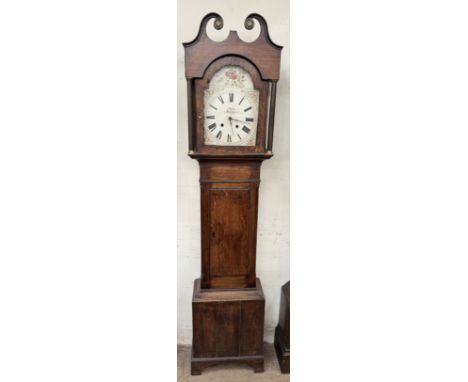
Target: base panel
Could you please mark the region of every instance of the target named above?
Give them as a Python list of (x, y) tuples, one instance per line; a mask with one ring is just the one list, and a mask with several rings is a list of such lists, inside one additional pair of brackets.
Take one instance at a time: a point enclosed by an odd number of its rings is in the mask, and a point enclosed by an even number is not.
[(192, 375), (201, 374), (202, 370), (208, 367), (224, 363), (241, 363), (253, 367), (255, 372), (262, 372), (264, 368), (263, 337), (265, 301), (259, 278), (257, 279), (255, 288), (237, 289), (200, 289), (200, 279), (196, 279), (194, 287), (194, 293), (192, 303), (193, 327), (192, 356), (191, 367)]

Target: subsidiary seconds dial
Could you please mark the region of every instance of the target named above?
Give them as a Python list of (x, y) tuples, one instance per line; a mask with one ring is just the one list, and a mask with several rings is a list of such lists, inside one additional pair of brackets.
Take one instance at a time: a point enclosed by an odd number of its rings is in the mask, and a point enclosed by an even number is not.
[(234, 146), (255, 145), (256, 132), (257, 128), (257, 106), (255, 102), (255, 96), (249, 92), (233, 88), (235, 89), (225, 89), (212, 93), (209, 97), (205, 97), (204, 113), (205, 143), (211, 145)]

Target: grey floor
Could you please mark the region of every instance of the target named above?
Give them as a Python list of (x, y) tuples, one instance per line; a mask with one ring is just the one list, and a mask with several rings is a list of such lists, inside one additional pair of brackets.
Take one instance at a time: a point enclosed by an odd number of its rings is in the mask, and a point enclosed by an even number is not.
[(205, 369), (201, 376), (190, 376), (190, 362), (191, 346), (178, 346), (178, 382), (192, 381), (195, 382), (204, 382), (208, 381), (215, 382), (243, 382), (247, 381), (262, 382), (290, 382), (289, 374), (281, 374), (273, 345), (271, 344), (264, 344), (265, 360), (265, 369), (264, 373), (254, 373), (250, 367), (242, 365), (220, 365)]

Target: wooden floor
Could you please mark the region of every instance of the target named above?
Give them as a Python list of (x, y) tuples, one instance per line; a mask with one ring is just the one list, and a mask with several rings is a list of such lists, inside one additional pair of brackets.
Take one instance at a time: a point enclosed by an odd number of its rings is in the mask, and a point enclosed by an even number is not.
[(240, 365), (220, 365), (210, 368), (205, 369), (201, 376), (190, 376), (190, 358), (191, 350), (190, 346), (178, 346), (178, 382), (192, 381), (195, 382), (203, 382), (207, 381), (216, 382), (244, 382), (248, 381), (259, 382), (290, 382), (289, 374), (281, 374), (273, 345), (271, 344), (264, 344), (265, 358), (265, 369), (264, 373), (254, 373), (252, 369), (246, 366)]

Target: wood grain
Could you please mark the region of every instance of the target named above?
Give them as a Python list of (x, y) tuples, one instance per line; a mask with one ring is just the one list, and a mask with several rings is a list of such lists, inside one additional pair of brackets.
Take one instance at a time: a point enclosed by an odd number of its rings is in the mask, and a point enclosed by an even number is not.
[(202, 248), (202, 288), (232, 288), (255, 287), (255, 274), (258, 209), (258, 191), (260, 180), (260, 161), (206, 161), (200, 162), (200, 175), (202, 222), (201, 226)]

